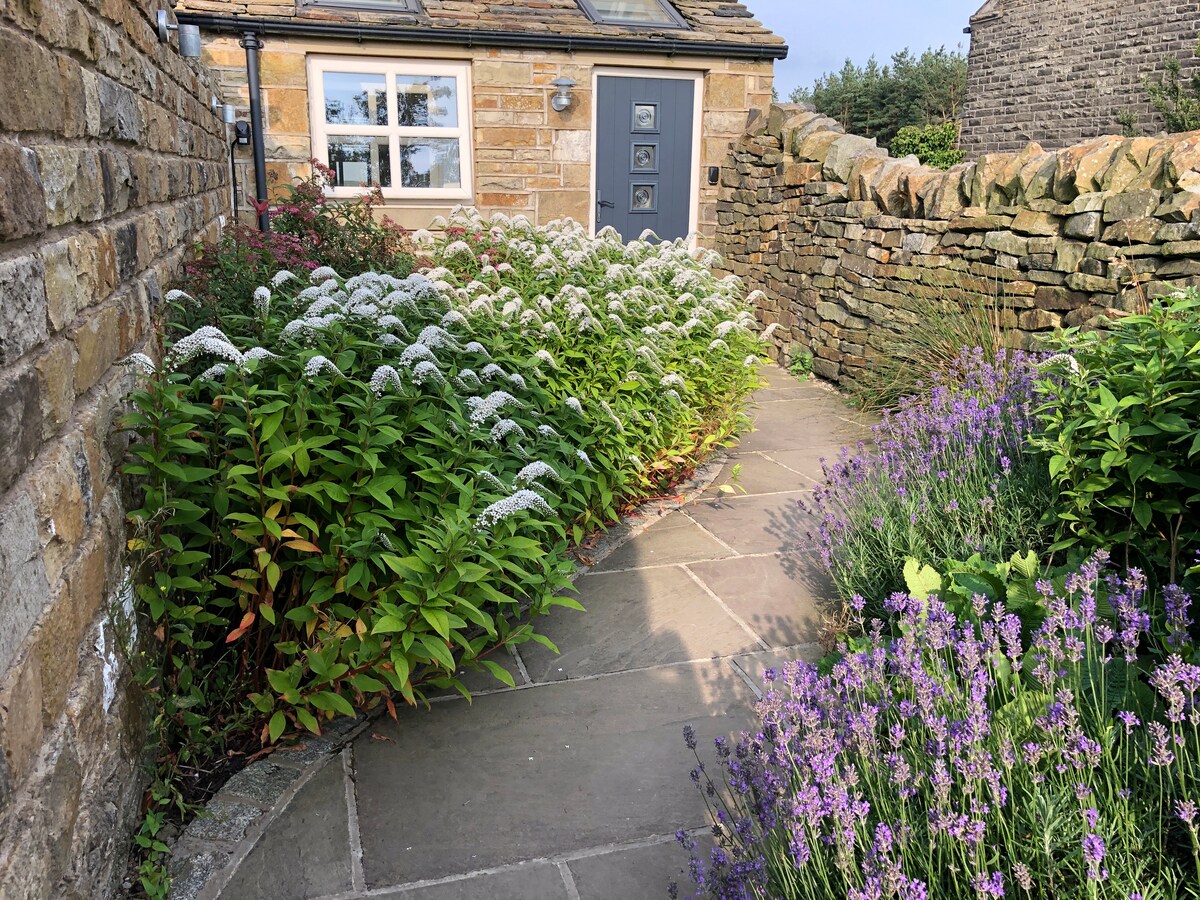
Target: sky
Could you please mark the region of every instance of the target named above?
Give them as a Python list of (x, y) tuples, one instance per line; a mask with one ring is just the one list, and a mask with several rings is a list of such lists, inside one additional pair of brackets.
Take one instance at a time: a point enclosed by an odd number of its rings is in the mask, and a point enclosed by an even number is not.
[(873, 53), (881, 63), (887, 62), (893, 54), (907, 47), (917, 53), (931, 46), (967, 51), (970, 37), (963, 33), (971, 15), (982, 5), (983, 0), (742, 0), (758, 19), (787, 40), (790, 50), (788, 59), (776, 63), (776, 83), (781, 99), (786, 99), (795, 86), (810, 86), (817, 77), (829, 71), (840, 69), (847, 57), (862, 65)]

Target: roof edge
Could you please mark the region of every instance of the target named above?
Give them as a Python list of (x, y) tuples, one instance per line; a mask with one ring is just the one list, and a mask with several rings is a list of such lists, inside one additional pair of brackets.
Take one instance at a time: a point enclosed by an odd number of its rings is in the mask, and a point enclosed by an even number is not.
[(417, 26), (403, 26), (213, 15), (179, 11), (177, 15), (178, 23), (196, 25), (202, 29), (220, 34), (253, 32), (260, 35), (333, 37), (364, 42), (371, 41), (401, 43), (418, 41), (446, 45), (526, 49), (614, 51), (618, 52), (643, 51), (675, 56), (695, 56), (770, 61), (787, 58), (789, 50), (786, 44), (763, 44), (666, 38), (612, 37), (600, 35), (574, 35)]

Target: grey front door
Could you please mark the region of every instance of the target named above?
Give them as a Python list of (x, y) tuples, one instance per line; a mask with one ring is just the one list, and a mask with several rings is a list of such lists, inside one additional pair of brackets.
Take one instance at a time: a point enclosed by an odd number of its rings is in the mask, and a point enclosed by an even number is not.
[(695, 82), (689, 79), (598, 76), (596, 104), (596, 229), (612, 226), (627, 240), (636, 239), (647, 228), (663, 239), (670, 240), (688, 236), (691, 209)]

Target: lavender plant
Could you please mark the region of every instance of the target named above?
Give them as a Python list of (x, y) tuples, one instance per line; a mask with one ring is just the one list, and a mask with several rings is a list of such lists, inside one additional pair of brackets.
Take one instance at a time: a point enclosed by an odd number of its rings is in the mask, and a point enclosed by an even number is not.
[[(1068, 579), (1061, 593), (1044, 581), (1038, 586), (1050, 615), (1027, 642), (1018, 619), (1001, 604), (977, 597), (978, 624), (959, 620), (934, 596), (923, 602), (898, 592), (886, 604), (898, 618), (896, 637), (886, 639), (876, 621), (869, 649), (844, 656), (827, 676), (802, 661), (767, 674), (768, 693), (758, 707), (762, 729), (735, 742), (716, 741), (720, 789), (701, 760), (691, 774), (714, 815), (717, 846), (706, 859), (687, 835), (679, 836), (692, 853), (691, 875), (703, 898), (812, 898), (956, 900), (963, 898), (1108, 898), (1155, 900), (1200, 897), (1200, 667), (1187, 662), (1190, 597), (1174, 586), (1166, 591), (1165, 618), (1152, 620), (1145, 607), (1145, 579), (1139, 571), (1107, 572), (1107, 554), (1099, 553)], [(1097, 613), (1101, 592), (1114, 613), (1111, 622)], [(688, 746), (696, 751), (695, 734), (685, 728)]]
[[(946, 374), (933, 374), (923, 393), (906, 398), (873, 429), (873, 448), (844, 449), (838, 460), (823, 463), (825, 481), (805, 507), (818, 519), (808, 538), (821, 555), (845, 602), (856, 596), (879, 599), (905, 587), (904, 564), (911, 558), (941, 570), (948, 562), (975, 553), (992, 560), (1008, 560), (1014, 553), (1040, 550), (1049, 540), (1042, 518), (1053, 497), (1045, 466), (1027, 444), (1036, 423), (1031, 407), (1038, 372), (1033, 358), (1023, 353), (1002, 351), (990, 362), (980, 350), (964, 351)], [(877, 605), (868, 611), (872, 616), (883, 612)]]

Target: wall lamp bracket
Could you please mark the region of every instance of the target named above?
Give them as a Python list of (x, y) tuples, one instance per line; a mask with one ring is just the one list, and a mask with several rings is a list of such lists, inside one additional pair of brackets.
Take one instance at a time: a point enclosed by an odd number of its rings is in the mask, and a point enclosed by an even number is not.
[(170, 22), (168, 14), (166, 9), (159, 9), (156, 14), (156, 21), (158, 37), (161, 43), (169, 43), (170, 31), (178, 31), (179, 41), (179, 51), (181, 56), (194, 59), (201, 57), (201, 40), (199, 27), (195, 25), (182, 25)]
[(555, 92), (551, 98), (551, 106), (556, 112), (563, 113), (572, 105), (572, 92), (577, 83), (572, 79), (565, 77), (561, 77), (551, 82), (551, 86), (555, 88)]

